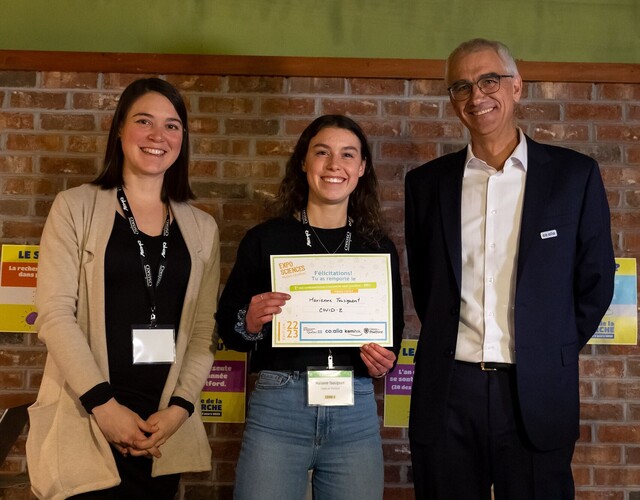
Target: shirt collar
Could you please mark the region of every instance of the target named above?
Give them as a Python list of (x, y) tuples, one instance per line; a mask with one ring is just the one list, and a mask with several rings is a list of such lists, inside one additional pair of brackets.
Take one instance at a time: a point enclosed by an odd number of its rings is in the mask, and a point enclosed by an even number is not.
[[(518, 133), (519, 141), (516, 147), (513, 151), (510, 156), (505, 162), (504, 169), (508, 169), (513, 166), (514, 167), (520, 166), (525, 172), (527, 171), (528, 161), (528, 151), (526, 138), (521, 128), (517, 127)], [(476, 157), (473, 152), (471, 144), (469, 144), (467, 148), (467, 153), (465, 161), (465, 171), (468, 167), (475, 168), (480, 168), (485, 169), (494, 167), (488, 166), (486, 162)]]

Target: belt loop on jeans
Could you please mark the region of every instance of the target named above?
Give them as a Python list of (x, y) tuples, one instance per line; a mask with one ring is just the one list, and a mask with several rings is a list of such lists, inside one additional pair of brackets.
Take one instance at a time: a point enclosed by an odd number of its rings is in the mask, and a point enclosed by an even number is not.
[(306, 374), (306, 372), (297, 370), (278, 370), (280, 371), (287, 374), (294, 380), (299, 380), (302, 376)]

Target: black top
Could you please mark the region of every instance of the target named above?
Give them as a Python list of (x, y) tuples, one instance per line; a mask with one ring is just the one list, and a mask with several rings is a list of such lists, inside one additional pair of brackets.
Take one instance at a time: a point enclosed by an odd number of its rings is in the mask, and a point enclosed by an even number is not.
[[(139, 414), (144, 419), (158, 410), (159, 401), (171, 364), (133, 364), (131, 330), (133, 325), (149, 325), (150, 307), (137, 243), (126, 220), (116, 213), (114, 226), (107, 246), (105, 258), (105, 310), (110, 384), (117, 401)], [(171, 223), (168, 247), (168, 264), (156, 293), (156, 313), (158, 325), (173, 325), (177, 336), (183, 304), (191, 267), (191, 261), (187, 248), (176, 221)], [(162, 236), (151, 237), (142, 233), (140, 237), (143, 241), (154, 276), (155, 283), (162, 242)]]
[[(251, 371), (256, 372), (264, 369), (305, 371), (310, 366), (326, 366), (329, 349), (325, 347), (317, 348), (272, 348), (270, 322), (263, 328), (264, 338), (258, 341), (245, 340), (235, 329), (239, 310), (245, 309), (253, 296), (271, 290), (270, 255), (325, 253), (324, 247), (316, 237), (316, 233), (330, 252), (337, 249), (337, 253), (344, 253), (344, 244), (345, 228), (326, 230), (315, 228), (311, 235), (313, 247), (307, 247), (303, 224), (293, 217), (271, 219), (249, 230), (241, 242), (237, 254), (236, 262), (223, 291), (216, 316), (220, 335), (226, 347), (237, 351), (251, 351)], [(393, 304), (393, 351), (398, 355), (404, 326), (402, 290), (400, 279), (398, 255), (394, 245), (387, 237), (381, 239), (379, 249), (365, 243), (355, 229), (349, 253), (389, 253), (391, 258)], [(368, 375), (366, 367), (360, 357), (359, 348), (331, 348), (334, 366), (353, 366), (356, 375)]]

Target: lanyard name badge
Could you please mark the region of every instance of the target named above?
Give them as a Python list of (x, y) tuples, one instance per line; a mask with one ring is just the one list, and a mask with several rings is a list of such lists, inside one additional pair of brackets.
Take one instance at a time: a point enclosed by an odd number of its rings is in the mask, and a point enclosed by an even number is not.
[(167, 265), (168, 245), (170, 221), (170, 215), (168, 210), (162, 233), (162, 248), (156, 281), (154, 285), (153, 275), (134, 215), (129, 207), (129, 203), (122, 187), (117, 187), (117, 197), (123, 212), (128, 221), (130, 228), (139, 248), (140, 259), (144, 274), (145, 285), (150, 305), (150, 322), (146, 325), (132, 325), (132, 344), (133, 364), (158, 364), (175, 363), (176, 359), (175, 338), (175, 329), (173, 325), (158, 325), (156, 318), (156, 291), (161, 281)]
[(354, 406), (354, 372), (352, 367), (334, 367), (331, 351), (329, 351), (328, 362), (328, 367), (307, 367), (307, 392), (308, 406)]
[[(354, 406), (354, 372), (353, 367), (334, 367), (331, 349), (329, 351), (327, 367), (307, 367), (307, 400), (308, 406)], [(304, 233), (307, 247), (313, 248), (311, 237), (312, 230), (305, 208), (301, 212), (301, 221), (305, 229)], [(353, 219), (348, 217), (343, 249), (345, 253), (349, 253), (352, 237), (352, 231)]]

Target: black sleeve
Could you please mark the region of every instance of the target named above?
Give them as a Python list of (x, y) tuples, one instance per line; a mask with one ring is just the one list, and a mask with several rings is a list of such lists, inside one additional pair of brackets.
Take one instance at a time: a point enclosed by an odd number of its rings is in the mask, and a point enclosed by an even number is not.
[(178, 396), (172, 396), (169, 402), (169, 406), (175, 405), (180, 407), (184, 409), (188, 412), (189, 417), (192, 415), (195, 409), (194, 405), (190, 402), (183, 398)]
[(94, 408), (106, 403), (115, 396), (111, 386), (108, 382), (104, 382), (97, 385), (79, 397), (81, 403), (87, 412), (91, 414)]
[(251, 299), (255, 295), (269, 290), (269, 285), (264, 283), (264, 273), (261, 267), (261, 260), (262, 254), (260, 241), (255, 232), (250, 230), (244, 237), (239, 246), (235, 263), (221, 295), (216, 316), (219, 334), (226, 347), (230, 349), (242, 352), (250, 351), (255, 346), (255, 342), (247, 340), (235, 330), (238, 319), (238, 313), (247, 307)]
[(424, 275), (421, 265), (422, 260), (418, 257), (421, 253), (418, 240), (418, 232), (416, 228), (416, 213), (417, 207), (414, 198), (415, 175), (410, 172), (405, 176), (405, 242), (407, 254), (409, 276), (414, 306), (418, 319), (422, 322), (425, 305), (423, 298), (422, 280)]
[(390, 254), (392, 289), (393, 319), (393, 347), (389, 348), (396, 356), (396, 362), (400, 351), (405, 323), (404, 318), (403, 289), (401, 281), (400, 266), (399, 257), (395, 246), (389, 238), (384, 238), (382, 242), (382, 251)]
[(401, 279), (399, 258), (395, 247), (392, 242), (392, 251), (390, 251), (391, 259), (393, 306), (393, 339), (394, 343), (392, 351), (398, 356), (400, 350), (405, 323), (404, 324), (404, 317), (403, 290)]
[(592, 160), (590, 172), (586, 186), (583, 206), (578, 229), (576, 258), (574, 276), (574, 303), (577, 331), (580, 338), (581, 349), (594, 333), (611, 302), (614, 290), (615, 262), (611, 236), (609, 208), (606, 193), (597, 163)]

